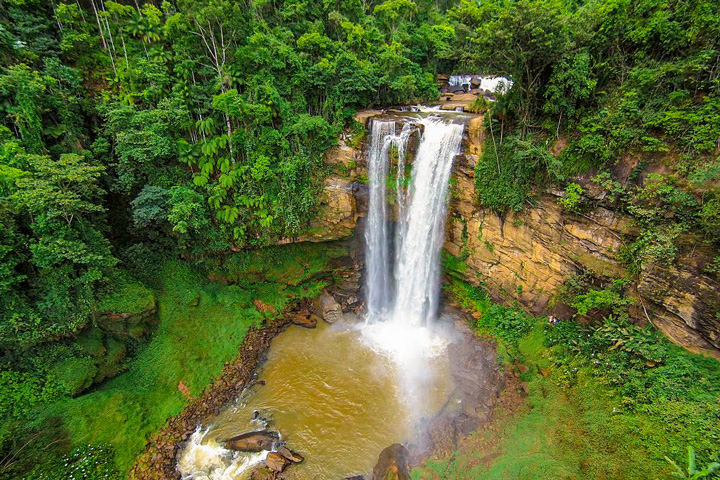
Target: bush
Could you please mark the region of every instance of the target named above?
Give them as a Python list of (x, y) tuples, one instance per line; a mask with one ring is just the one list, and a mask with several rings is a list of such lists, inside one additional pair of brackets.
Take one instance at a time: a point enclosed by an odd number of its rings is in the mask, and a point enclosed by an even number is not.
[(570, 183), (565, 187), (564, 196), (557, 201), (562, 205), (564, 209), (571, 212), (578, 213), (581, 209), (582, 196), (584, 192), (581, 186), (575, 183)]
[(475, 168), (475, 181), (479, 199), (483, 206), (501, 212), (505, 212), (509, 210), (520, 211), (531, 197), (531, 186), (541, 181), (546, 176), (544, 172), (557, 170), (556, 165), (557, 159), (549, 153), (545, 145), (535, 138), (521, 138), (518, 134), (508, 136), (501, 144), (488, 140), (486, 144), (482, 155)]
[(512, 345), (517, 345), (519, 340), (529, 334), (533, 328), (535, 323), (534, 319), (516, 307), (505, 307), (498, 305), (491, 305), (484, 313), (477, 323), (478, 328), (487, 330)]

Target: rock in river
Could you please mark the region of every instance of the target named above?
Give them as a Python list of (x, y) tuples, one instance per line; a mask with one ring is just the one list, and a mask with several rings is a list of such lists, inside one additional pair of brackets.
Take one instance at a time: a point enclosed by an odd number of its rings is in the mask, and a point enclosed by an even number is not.
[(285, 446), (281, 446), (277, 448), (277, 452), (293, 463), (300, 463), (304, 461), (304, 457), (297, 453), (292, 451)]
[(373, 470), (373, 480), (411, 480), (409, 472), (409, 459), (410, 455), (406, 447), (400, 444), (393, 444), (382, 451), (379, 457), (378, 461)]
[(265, 459), (265, 463), (268, 468), (272, 471), (278, 472), (282, 472), (291, 462), (284, 456), (278, 452), (270, 452)]
[(259, 431), (247, 432), (225, 440), (224, 445), (226, 449), (237, 451), (256, 452), (273, 449), (277, 443), (279, 443), (280, 437), (277, 432), (263, 430)]

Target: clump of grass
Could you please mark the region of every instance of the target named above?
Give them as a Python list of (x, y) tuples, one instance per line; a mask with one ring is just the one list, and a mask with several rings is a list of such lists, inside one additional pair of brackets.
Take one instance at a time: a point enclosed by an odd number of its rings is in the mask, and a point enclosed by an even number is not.
[(152, 309), (155, 305), (155, 298), (153, 292), (143, 284), (130, 278), (130, 277), (121, 271), (113, 284), (113, 290), (102, 297), (96, 309), (101, 312), (138, 313)]

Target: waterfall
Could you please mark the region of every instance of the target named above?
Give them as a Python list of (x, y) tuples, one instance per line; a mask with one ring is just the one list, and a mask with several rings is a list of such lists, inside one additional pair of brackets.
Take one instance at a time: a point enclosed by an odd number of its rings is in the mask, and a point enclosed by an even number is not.
[(369, 198), (369, 206), (365, 236), (367, 273), (366, 274), (366, 292), (369, 318), (378, 318), (386, 312), (389, 304), (390, 273), (389, 258), (387, 205), (386, 198), (387, 193), (386, 180), (388, 169), (388, 151), (390, 144), (389, 139), (395, 135), (395, 121), (373, 121), (368, 156)]
[(397, 248), (397, 261), (395, 265), (396, 295), (391, 321), (410, 327), (422, 326), (436, 315), (440, 280), (440, 252), (443, 244), (449, 182), (454, 158), (459, 152), (463, 130), (463, 124), (447, 122), (440, 118), (431, 117), (421, 120), (424, 130), (413, 165), (404, 214), (398, 221), (404, 234)]
[[(396, 194), (399, 216), (404, 214), (405, 155), (407, 142), (413, 129), (411, 125), (405, 124), (400, 134), (396, 134), (396, 121), (373, 121), (368, 155), (369, 191), (369, 208), (365, 233), (367, 268), (366, 286), (368, 310), (368, 318), (380, 319), (387, 315), (391, 305), (394, 288), (391, 277), (389, 221), (387, 211), (387, 179), (390, 166), (390, 151), (393, 146), (397, 154)], [(396, 245), (403, 240), (403, 228), (396, 228)]]
[[(382, 321), (409, 328), (423, 326), (436, 315), (439, 294), (440, 262), (439, 256), (443, 243), (449, 181), (454, 158), (459, 152), (464, 125), (436, 116), (413, 120), (409, 118), (401, 133), (397, 136), (395, 122), (390, 120), (373, 120), (368, 156), (370, 189), (369, 211), (365, 236), (366, 244), (368, 322)], [(390, 169), (390, 146), (397, 147), (398, 161), (395, 186), (398, 218), (395, 230), (395, 248), (394, 265), (390, 265), (390, 242), (387, 199), (387, 176)], [(405, 190), (405, 154), (411, 131), (421, 127), (422, 133), (410, 175), (409, 187)]]

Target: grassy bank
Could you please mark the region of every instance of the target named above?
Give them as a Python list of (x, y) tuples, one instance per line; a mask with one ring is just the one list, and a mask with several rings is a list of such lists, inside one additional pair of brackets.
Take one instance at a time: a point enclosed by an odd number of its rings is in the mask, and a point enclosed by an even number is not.
[[(87, 444), (109, 446), (114, 453), (114, 464), (121, 478), (129, 471), (138, 453), (142, 451), (147, 437), (183, 408), (187, 400), (177, 387), (181, 381), (193, 396), (198, 395), (222, 369), (224, 363), (237, 355), (238, 348), (249, 327), (262, 324), (265, 317), (278, 314), (292, 301), (314, 296), (322, 289), (331, 270), (328, 263), (331, 259), (344, 254), (344, 249), (325, 245), (322, 249), (310, 245), (280, 247), (236, 254), (214, 268), (199, 270), (186, 263), (176, 261), (168, 262), (158, 270), (159, 327), (150, 343), (139, 353), (126, 372), (105, 383), (96, 391), (58, 402), (46, 409), (39, 421), (43, 428), (58, 424), (70, 447), (87, 448)], [(67, 478), (53, 465), (48, 465), (39, 478)], [(91, 470), (106, 461), (109, 455), (105, 452), (96, 459), (91, 455), (84, 454), (92, 465), (82, 467)], [(79, 478), (114, 478), (116, 473), (93, 475)], [(208, 274), (222, 281), (207, 281)]]
[[(449, 293), (478, 319), (477, 330), (497, 339), (505, 368), (516, 370), (527, 394), (526, 403), (510, 414), (500, 412), (492, 430), (477, 433), (449, 457), (429, 462), (412, 473), (415, 480), (457, 479), (511, 480), (552, 479), (629, 479), (638, 480), (674, 478), (675, 468), (663, 457), (667, 456), (685, 469), (688, 445), (698, 450), (698, 466), (706, 465), (720, 453), (720, 365), (717, 361), (693, 355), (671, 344), (651, 330), (625, 325), (582, 327), (570, 321), (552, 327), (543, 319), (533, 318), (515, 309), (493, 305), (483, 291), (454, 279)], [(613, 338), (606, 337), (613, 330)]]

